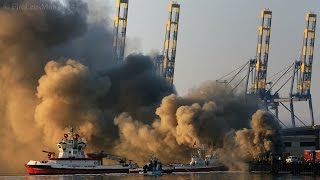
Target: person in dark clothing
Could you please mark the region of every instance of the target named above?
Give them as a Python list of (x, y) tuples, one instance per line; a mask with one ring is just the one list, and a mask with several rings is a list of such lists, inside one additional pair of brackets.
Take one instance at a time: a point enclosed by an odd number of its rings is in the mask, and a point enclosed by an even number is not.
[(143, 166), (143, 172), (146, 173), (147, 173), (148, 169), (148, 165), (147, 164)]

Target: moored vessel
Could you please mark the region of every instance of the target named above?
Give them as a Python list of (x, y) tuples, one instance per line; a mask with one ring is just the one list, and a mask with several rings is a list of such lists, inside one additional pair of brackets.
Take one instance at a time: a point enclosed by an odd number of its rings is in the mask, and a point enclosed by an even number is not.
[[(118, 173), (129, 173), (129, 169), (137, 169), (137, 164), (130, 161), (126, 164), (126, 159), (118, 156), (116, 156), (102, 152), (96, 153), (89, 153), (86, 158), (85, 152), (86, 144), (79, 135), (74, 133), (72, 127), (70, 130), (57, 145), (59, 150), (59, 154), (57, 158), (54, 152), (42, 151), (48, 154), (48, 160), (41, 161), (37, 161), (31, 160), (25, 165), (27, 172), (31, 175), (43, 175), (66, 174), (95, 174)], [(114, 160), (118, 160), (119, 164), (111, 165), (103, 165), (103, 158)]]
[(150, 161), (143, 166), (143, 168), (130, 169), (129, 173), (139, 173), (141, 175), (149, 175), (158, 176), (163, 174), (172, 173), (174, 169), (174, 167), (172, 166), (163, 166), (161, 162), (154, 156), (153, 155), (150, 159)]
[(197, 148), (195, 153), (191, 155), (191, 160), (189, 164), (170, 164), (170, 166), (173, 166), (173, 173), (184, 173), (189, 172), (193, 173), (202, 172), (223, 171), (225, 171), (228, 169), (219, 161), (218, 157), (212, 154), (209, 154), (204, 156), (205, 152), (205, 149), (203, 148)]

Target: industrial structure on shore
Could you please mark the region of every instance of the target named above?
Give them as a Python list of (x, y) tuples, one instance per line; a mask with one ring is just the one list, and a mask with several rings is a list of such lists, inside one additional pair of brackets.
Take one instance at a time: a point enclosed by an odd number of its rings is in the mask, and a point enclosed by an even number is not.
[[(175, 65), (176, 53), (178, 33), (179, 23), (180, 9), (180, 5), (176, 2), (171, 2), (168, 9), (169, 13), (169, 17), (166, 24), (166, 31), (165, 36), (164, 47), (161, 55), (156, 56), (154, 60), (155, 66), (155, 73), (160, 76), (164, 77), (169, 84), (173, 87), (173, 82)], [(128, 15), (129, 0), (117, 0), (116, 5), (116, 15), (114, 19), (113, 42), (113, 54), (114, 60), (118, 62), (124, 60), (125, 45)]]
[(115, 61), (122, 61), (124, 58), (125, 46), (126, 36), (127, 24), (128, 14), (129, 0), (117, 0), (116, 6), (117, 10), (116, 11), (116, 15), (114, 21), (113, 40), (113, 57)]
[(164, 77), (171, 86), (173, 85), (173, 81), (174, 75), (175, 66), (176, 50), (177, 46), (178, 30), (179, 24), (180, 8), (180, 4), (176, 3), (170, 3), (169, 6), (169, 17), (166, 26), (165, 40), (164, 45), (163, 54), (156, 57), (156, 64), (155, 62), (156, 71), (159, 75)]
[[(314, 52), (314, 48), (317, 14), (310, 12), (306, 14), (306, 25), (303, 35), (303, 44), (300, 59), (296, 60), (287, 67), (276, 74), (281, 75), (273, 81), (268, 81), (267, 76), (271, 33), (272, 11), (264, 8), (261, 12), (261, 23), (258, 29), (258, 38), (255, 58), (251, 59), (237, 69), (217, 80), (220, 83), (224, 83), (226, 87), (235, 84), (231, 88), (233, 92), (243, 81), (245, 85), (245, 95), (246, 99), (250, 96), (257, 96), (261, 101), (261, 107), (272, 112), (282, 125), (284, 127), (283, 132), (283, 138), (286, 151), (296, 155), (301, 155), (304, 149), (320, 149), (320, 127), (314, 125), (314, 117), (312, 104), (311, 87), (312, 67)], [(172, 87), (175, 67), (180, 11), (180, 5), (176, 2), (169, 3), (169, 17), (166, 24), (166, 30), (163, 50), (162, 53), (154, 58), (155, 69), (155, 73), (164, 78)], [(114, 57), (115, 61), (123, 61), (124, 59), (126, 33), (127, 25), (129, 0), (117, 0), (117, 11), (114, 23), (113, 47)], [(296, 115), (294, 111), (294, 102), (307, 101), (310, 114), (310, 127)], [(280, 105), (290, 112), (291, 122), (292, 127), (288, 128), (279, 118), (279, 107)], [(284, 98), (278, 92), (290, 81), (289, 96)], [(276, 84), (280, 84), (285, 75), (291, 73), (290, 77), (284, 80), (285, 82), (278, 89), (274, 90)], [(242, 72), (246, 72), (239, 82), (233, 83)], [(296, 119), (304, 126), (296, 128)]]
[[(232, 89), (232, 91), (240, 85), (245, 79), (245, 96), (256, 96), (260, 101), (263, 108), (273, 113), (280, 123), (285, 127), (282, 132), (283, 136), (284, 144), (286, 148), (286, 152), (296, 155), (302, 155), (304, 149), (319, 149), (320, 127), (316, 126), (315, 127), (312, 103), (311, 88), (312, 64), (313, 63), (316, 23), (317, 15), (311, 12), (306, 14), (306, 26), (303, 35), (303, 44), (300, 58), (292, 63), (286, 68), (276, 74), (282, 74), (273, 81), (267, 81), (268, 63), (271, 30), (272, 12), (268, 9), (261, 10), (261, 24), (258, 29), (258, 40), (256, 54), (255, 58), (251, 59), (246, 63), (233, 71), (235, 74), (228, 78), (226, 78), (229, 74), (217, 80), (217, 82), (224, 83), (227, 87), (233, 82), (240, 73), (247, 71), (244, 76)], [(299, 102), (304, 101), (308, 102), (308, 106), (310, 113), (310, 127), (296, 115), (294, 111), (294, 102)], [(292, 127), (288, 128), (279, 118), (279, 106), (281, 105), (290, 112), (291, 122)], [(289, 97), (282, 97), (278, 92), (289, 82), (291, 82), (289, 90)], [(283, 84), (280, 83), (284, 76), (291, 73), (290, 77), (284, 80)], [(299, 120), (303, 127), (296, 127), (296, 120)], [(274, 91), (273, 90), (276, 84), (280, 84), (280, 88)], [(285, 104), (289, 102), (289, 107)]]
[[(312, 105), (311, 92), (310, 90), (311, 86), (312, 64), (313, 60), (315, 36), (316, 24), (316, 14), (309, 12), (306, 16), (306, 26), (304, 30), (304, 38), (301, 58), (293, 63), (283, 70), (284, 72), (281, 76), (274, 81), (267, 81), (268, 63), (271, 30), (272, 12), (268, 9), (261, 10), (261, 24), (258, 29), (258, 40), (256, 54), (255, 58), (251, 59), (244, 65), (239, 68), (240, 69), (229, 81), (222, 78), (218, 79), (217, 82), (222, 82), (226, 84), (226, 86), (230, 85), (236, 78), (234, 78), (247, 69), (247, 72), (240, 82), (233, 88), (237, 88), (242, 81), (246, 80), (245, 85), (245, 96), (255, 95), (261, 100), (261, 104), (266, 110), (273, 111), (275, 116), (279, 119), (279, 112), (278, 107), (281, 105), (290, 112), (291, 116), (292, 127), (296, 127), (296, 120), (298, 120), (305, 125), (305, 123), (294, 114), (294, 102), (301, 101), (307, 101), (309, 106), (311, 121), (311, 126), (314, 126), (314, 118)], [(284, 97), (280, 96), (279, 91), (289, 82), (291, 81), (289, 97)], [(273, 92), (273, 88), (278, 84), (283, 76), (292, 72), (292, 75), (284, 83), (280, 85), (280, 88)], [(286, 102), (290, 102), (290, 108), (287, 107)]]

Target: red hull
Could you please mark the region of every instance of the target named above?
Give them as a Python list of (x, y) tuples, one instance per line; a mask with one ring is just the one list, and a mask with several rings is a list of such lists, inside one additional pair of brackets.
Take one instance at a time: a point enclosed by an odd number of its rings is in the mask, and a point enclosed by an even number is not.
[(72, 169), (56, 168), (52, 168), (49, 166), (37, 166), (37, 167), (26, 165), (26, 169), (29, 174), (32, 175), (49, 175), (68, 174), (99, 174), (118, 173), (129, 173), (129, 169)]

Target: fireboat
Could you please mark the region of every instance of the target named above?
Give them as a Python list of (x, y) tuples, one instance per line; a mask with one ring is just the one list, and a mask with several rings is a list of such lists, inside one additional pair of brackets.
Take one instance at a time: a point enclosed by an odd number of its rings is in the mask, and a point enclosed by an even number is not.
[[(69, 174), (97, 174), (120, 173), (129, 173), (129, 169), (134, 169), (138, 168), (137, 164), (130, 160), (129, 159), (129, 163), (126, 163), (126, 158), (121, 157), (105, 153), (103, 151), (96, 153), (88, 153), (86, 158), (85, 152), (86, 144), (79, 135), (74, 133), (73, 128), (70, 128), (70, 131), (64, 135), (62, 139), (57, 145), (59, 152), (58, 158), (56, 157), (54, 152), (44, 151), (43, 152), (48, 154), (48, 160), (39, 161), (31, 160), (25, 165), (27, 172), (31, 175), (46, 175)], [(119, 161), (119, 164), (113, 165), (103, 165), (103, 158)]]
[(211, 153), (206, 155), (205, 151), (206, 151), (204, 147), (200, 147), (196, 149), (196, 153), (192, 153), (191, 156), (191, 160), (189, 164), (171, 164), (169, 165), (174, 167), (173, 172), (174, 173), (195, 173), (204, 172), (223, 171), (227, 171), (228, 169), (222, 164), (217, 156)]

